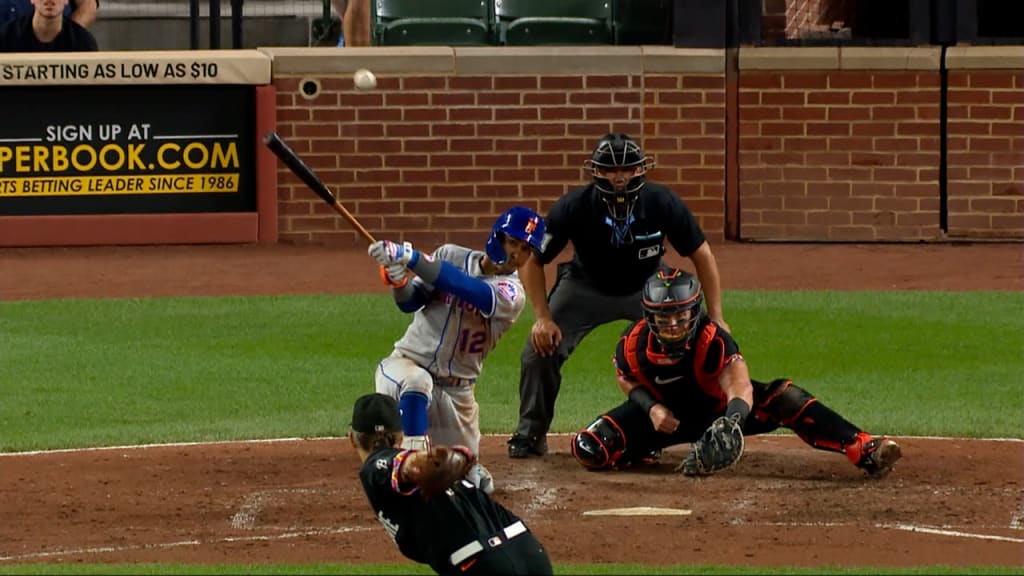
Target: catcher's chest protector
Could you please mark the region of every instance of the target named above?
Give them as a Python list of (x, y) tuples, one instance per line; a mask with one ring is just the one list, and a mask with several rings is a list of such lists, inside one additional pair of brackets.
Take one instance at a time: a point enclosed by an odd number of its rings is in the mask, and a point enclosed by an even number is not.
[(718, 378), (725, 365), (727, 346), (716, 325), (706, 320), (687, 355), (678, 360), (672, 359), (656, 351), (653, 347), (656, 341), (646, 322), (638, 322), (625, 338), (623, 349), (626, 363), (630, 371), (629, 375), (652, 391), (658, 400), (672, 408), (690, 405), (695, 401), (701, 404), (713, 403), (717, 410), (724, 410), (726, 398), (719, 385)]

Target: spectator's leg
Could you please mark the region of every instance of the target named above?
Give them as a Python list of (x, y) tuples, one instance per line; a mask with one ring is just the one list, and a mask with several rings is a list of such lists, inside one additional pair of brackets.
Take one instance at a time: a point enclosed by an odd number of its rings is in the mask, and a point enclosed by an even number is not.
[(331, 3), (338, 18), (339, 24), (337, 47), (345, 47), (345, 40), (344, 27), (341, 22), (344, 16), (347, 6), (346, 0), (331, 0)]
[(345, 45), (353, 47), (370, 46), (370, 0), (349, 0), (343, 18), (343, 30), (345, 41)]

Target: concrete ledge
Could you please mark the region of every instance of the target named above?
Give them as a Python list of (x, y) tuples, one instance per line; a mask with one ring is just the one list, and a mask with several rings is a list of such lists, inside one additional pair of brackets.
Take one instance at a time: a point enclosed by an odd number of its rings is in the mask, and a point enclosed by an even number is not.
[(938, 47), (837, 47), (743, 47), (739, 49), (739, 70), (939, 70), (942, 50)]
[(725, 51), (720, 49), (680, 49), (664, 46), (568, 46), (558, 47), (378, 47), (337, 49), (332, 47), (260, 47), (259, 51), (272, 59), (273, 75), (278, 76), (313, 74), (347, 74), (366, 67), (376, 73), (404, 74), (477, 75), (530, 74), (572, 75), (577, 74), (708, 73), (720, 74), (725, 72)]
[(951, 69), (1014, 69), (1024, 71), (1024, 46), (956, 46), (948, 48), (946, 54), (946, 68)]
[(941, 47), (842, 47), (839, 53), (840, 63), (840, 69), (847, 70), (939, 70), (941, 62)]
[(725, 49), (710, 49), (676, 48), (668, 46), (641, 46), (643, 58), (643, 72), (656, 74), (663, 73), (716, 73), (720, 74), (725, 72), (726, 53)]
[(839, 69), (839, 47), (740, 47), (738, 57), (738, 66), (740, 70), (834, 70)]
[(341, 49), (334, 47), (262, 47), (258, 50), (272, 58), (272, 69), (275, 76), (281, 75), (350, 73), (361, 68), (366, 68), (378, 73), (452, 74), (455, 70), (455, 51), (449, 47), (372, 47), (360, 48), (348, 47)]

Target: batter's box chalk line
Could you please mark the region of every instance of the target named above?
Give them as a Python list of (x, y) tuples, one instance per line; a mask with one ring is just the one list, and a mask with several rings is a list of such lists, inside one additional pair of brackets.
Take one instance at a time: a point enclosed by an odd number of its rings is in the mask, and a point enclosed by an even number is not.
[(188, 540), (162, 543), (116, 546), (107, 546), (71, 549), (64, 549), (12, 555), (0, 555), (0, 562), (48, 558), (142, 550), (149, 550), (168, 549), (189, 546), (197, 546), (226, 543), (284, 540), (314, 536), (325, 536), (356, 532), (376, 530), (379, 526), (344, 526), (332, 528), (322, 528), (282, 533), (278, 534), (215, 538), (207, 540)]
[(512, 492), (525, 491), (531, 494), (531, 498), (529, 503), (525, 507), (525, 512), (533, 512), (539, 510), (550, 510), (565, 509), (565, 506), (558, 505), (558, 490), (553, 487), (539, 485), (536, 481), (527, 478), (511, 479), (502, 486), (502, 489)]
[(231, 525), (233, 529), (240, 529), (269, 528), (265, 526), (256, 526), (257, 519), (266, 506), (277, 505), (284, 503), (287, 497), (293, 495), (304, 495), (325, 496), (342, 492), (338, 490), (327, 490), (316, 488), (280, 488), (253, 492), (246, 496), (239, 510), (232, 516)]
[(667, 508), (659, 507), (639, 506), (641, 507), (609, 508), (611, 509), (588, 510), (583, 512), (583, 516), (688, 516), (692, 514), (692, 510), (688, 509)]
[(907, 524), (877, 524), (876, 528), (891, 529), (920, 533), (953, 537), (976, 539), (1020, 543), (1024, 543), (1024, 538), (1018, 538), (989, 534), (974, 533)]
[[(877, 523), (872, 526), (877, 529), (905, 531), (939, 536), (1010, 542), (1024, 543), (1024, 538), (1019, 538), (959, 530), (954, 526), (932, 526), (903, 523)], [(860, 525), (854, 522), (747, 522), (738, 520), (731, 523), (738, 525), (792, 527), (810, 527), (821, 528), (844, 527), (854, 527)], [(986, 528), (1001, 529), (997, 526), (985, 526), (974, 525), (970, 527), (976, 530)]]
[(1020, 530), (1024, 530), (1024, 501), (1022, 501), (1017, 508), (1010, 521), (1009, 526), (1011, 529)]

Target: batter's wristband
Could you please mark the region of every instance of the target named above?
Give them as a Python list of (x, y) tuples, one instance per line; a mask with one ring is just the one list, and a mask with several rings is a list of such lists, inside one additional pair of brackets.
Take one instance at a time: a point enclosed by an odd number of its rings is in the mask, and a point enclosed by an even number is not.
[(404, 277), (401, 282), (397, 283), (393, 282), (390, 277), (385, 266), (380, 264), (380, 275), (382, 280), (384, 284), (394, 289), (398, 289), (404, 287), (408, 282), (409, 278), (408, 274)]
[(744, 422), (748, 416), (751, 410), (750, 406), (744, 399), (736, 397), (729, 401), (725, 414), (727, 417), (731, 417), (735, 415), (739, 415), (739, 422)]
[(631, 390), (628, 395), (630, 400), (640, 406), (644, 411), (644, 413), (649, 413), (651, 408), (659, 403), (645, 387), (638, 385)]

